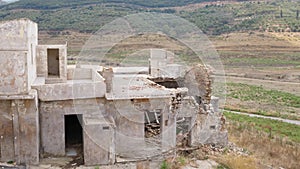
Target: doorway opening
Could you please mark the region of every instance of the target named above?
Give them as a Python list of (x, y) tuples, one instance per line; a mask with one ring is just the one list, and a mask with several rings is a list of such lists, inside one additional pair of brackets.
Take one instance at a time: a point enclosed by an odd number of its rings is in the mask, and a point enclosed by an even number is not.
[(74, 161), (76, 160), (76, 163), (79, 164), (83, 164), (83, 129), (81, 124), (82, 120), (82, 115), (65, 115), (65, 137), (66, 155), (72, 157), (73, 157)]
[(52, 77), (57, 78), (59, 77), (59, 49), (47, 49), (47, 59), (48, 73), (48, 77)]

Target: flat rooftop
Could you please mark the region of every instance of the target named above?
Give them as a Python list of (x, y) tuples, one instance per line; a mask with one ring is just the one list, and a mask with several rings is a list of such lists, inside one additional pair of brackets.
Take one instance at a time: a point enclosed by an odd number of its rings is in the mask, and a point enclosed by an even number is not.
[(148, 79), (149, 77), (148, 75), (136, 74), (114, 74), (113, 81), (112, 92), (106, 94), (106, 98), (109, 100), (133, 99), (154, 98), (168, 98), (174, 96), (174, 92), (173, 91), (162, 86)]

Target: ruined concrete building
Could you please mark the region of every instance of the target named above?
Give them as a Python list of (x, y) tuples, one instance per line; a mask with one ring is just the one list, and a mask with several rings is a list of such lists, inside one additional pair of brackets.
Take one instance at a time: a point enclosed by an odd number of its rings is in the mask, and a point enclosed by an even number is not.
[(67, 45), (38, 45), (38, 24), (26, 19), (0, 22), (0, 146), (0, 162), (14, 161), (18, 164), (38, 164), (40, 159), (49, 156), (58, 157), (68, 155), (68, 151), (75, 145), (84, 160), (85, 165), (113, 164), (128, 159), (134, 160), (149, 159), (153, 156), (172, 150), (179, 146), (195, 146), (208, 143), (227, 144), (227, 133), (222, 127), (221, 114), (218, 110), (218, 100), (211, 95), (211, 80), (205, 66), (197, 66), (185, 71), (180, 65), (172, 64), (172, 56), (162, 50), (152, 50), (149, 64), (149, 68), (126, 67), (110, 68), (88, 65), (67, 65)]

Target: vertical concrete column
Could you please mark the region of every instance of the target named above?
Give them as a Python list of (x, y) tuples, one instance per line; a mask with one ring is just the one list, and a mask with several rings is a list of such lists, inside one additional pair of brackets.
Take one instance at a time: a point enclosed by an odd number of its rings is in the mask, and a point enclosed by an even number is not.
[(31, 100), (16, 100), (12, 101), (12, 107), (11, 107), (13, 119), (14, 144), (14, 148), (15, 162), (18, 164), (26, 163), (25, 164), (39, 164), (39, 132), (38, 111), (38, 107), (37, 103), (36, 98)]
[(113, 69), (111, 68), (104, 68), (103, 71), (103, 76), (105, 79), (106, 87), (106, 91), (107, 93), (111, 93), (112, 92), (113, 84), (112, 85), (113, 81), (112, 82), (113, 78), (114, 75), (113, 74)]
[(19, 114), (18, 110), (20, 107), (20, 109), (24, 107), (24, 104), (22, 100), (13, 100), (12, 102), (11, 111), (12, 115), (13, 129), (13, 138), (14, 148), (13, 146), (14, 152), (14, 161), (18, 164), (20, 164), (20, 143), (19, 126)]
[(29, 100), (24, 100), (24, 102), (20, 105), (18, 107), (19, 130), (20, 147), (19, 148), (20, 154), (19, 158), (20, 163), (33, 164), (38, 164), (39, 162), (39, 125), (38, 110), (37, 93), (35, 99)]
[(167, 108), (166, 108), (162, 111), (161, 118), (161, 123), (160, 121), (161, 126), (162, 144), (162, 151), (167, 151), (170, 149), (175, 147), (176, 145), (176, 114), (171, 111), (171, 106)]

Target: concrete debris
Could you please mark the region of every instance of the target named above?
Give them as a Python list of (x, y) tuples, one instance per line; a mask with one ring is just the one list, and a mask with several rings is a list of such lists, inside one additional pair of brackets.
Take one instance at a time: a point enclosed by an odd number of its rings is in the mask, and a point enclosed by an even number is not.
[(146, 124), (145, 129), (145, 137), (148, 138), (154, 137), (160, 134), (160, 125), (156, 123), (151, 123), (153, 124)]
[(193, 162), (192, 162), (186, 166), (185, 166), (181, 169), (216, 169), (219, 164), (216, 162), (212, 160), (208, 159), (209, 160), (197, 160)]

